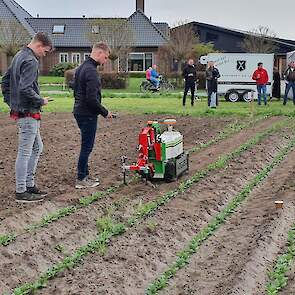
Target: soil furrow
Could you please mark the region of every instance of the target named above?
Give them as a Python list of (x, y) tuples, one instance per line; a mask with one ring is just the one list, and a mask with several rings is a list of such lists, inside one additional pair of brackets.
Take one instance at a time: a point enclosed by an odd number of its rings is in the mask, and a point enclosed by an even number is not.
[[(167, 289), (159, 294), (179, 295), (198, 294), (206, 295), (235, 294), (242, 295), (246, 294), (257, 295), (265, 294), (265, 287), (267, 279), (267, 272), (286, 240), (288, 229), (294, 223), (295, 215), (293, 189), (290, 185), (290, 178), (294, 173), (295, 152), (293, 151), (269, 177), (263, 185), (256, 189), (229, 221), (211, 238), (200, 248), (197, 254), (193, 256), (189, 265), (178, 273)], [(280, 199), (285, 201), (285, 208), (282, 212), (275, 209), (274, 201)]]
[[(277, 122), (278, 118), (273, 118), (259, 123), (255, 127), (244, 130), (239, 133), (234, 135), (215, 146), (214, 145), (191, 155), (190, 157), (190, 161), (193, 165), (190, 170), (195, 171), (204, 168), (210, 163), (214, 162), (220, 155), (224, 154), (240, 145), (240, 143), (244, 142), (249, 139), (252, 135), (269, 127), (273, 123)], [(36, 207), (26, 210), (19, 214), (11, 214), (14, 212), (14, 208), (7, 208), (12, 216), (6, 220), (1, 222), (0, 227), (0, 234), (6, 233), (11, 231), (15, 231), (17, 232), (22, 231), (24, 222), (26, 224), (39, 221), (44, 214), (43, 205), (38, 205), (43, 209), (36, 211)], [(132, 208), (137, 205), (140, 200), (142, 201), (147, 200), (152, 196), (151, 192), (155, 191), (147, 187), (143, 188), (142, 184), (136, 184), (131, 188), (134, 192), (135, 198), (131, 198), (128, 203), (133, 203), (128, 207)], [(167, 189), (171, 189), (177, 187), (180, 181), (183, 181), (183, 178), (171, 184), (161, 183), (157, 187), (158, 194), (161, 193)], [(48, 212), (53, 212), (61, 208), (61, 205), (65, 205), (65, 203), (56, 202), (45, 202), (45, 208), (47, 203), (49, 209)], [(130, 191), (127, 189), (121, 190), (113, 195), (113, 199), (121, 198)], [(15, 215), (19, 217), (16, 218), (23, 221), (19, 223), (15, 222)], [(210, 133), (206, 136), (210, 136), (205, 140), (208, 140), (213, 137)], [(117, 171), (118, 178), (120, 178), (121, 171)], [(59, 200), (63, 199), (63, 196), (59, 196)], [(87, 190), (89, 194), (92, 190)], [(24, 204), (23, 209), (27, 208)], [(30, 216), (35, 217), (33, 220)], [(33, 214), (29, 214), (32, 210)], [(110, 180), (108, 185), (111, 185)], [(75, 192), (76, 196), (77, 192)]]
[[(144, 289), (152, 278), (166, 267), (176, 254), (187, 242), (194, 232), (206, 224), (239, 190), (247, 180), (251, 179), (264, 164), (272, 159), (278, 150), (286, 143), (287, 139), (279, 135), (273, 135), (268, 138), (260, 145), (256, 146), (240, 158), (229, 165), (226, 171), (220, 171), (196, 185), (180, 198), (176, 198), (157, 212), (154, 217), (136, 230), (131, 230), (129, 234), (118, 238), (110, 247), (107, 255), (103, 257), (96, 255), (86, 258), (82, 266), (72, 271), (63, 278), (55, 279), (51, 287), (43, 291), (42, 294), (76, 294), (74, 290), (84, 290), (85, 294), (143, 294)], [(238, 173), (242, 176), (237, 177)]]
[[(42, 133), (44, 144), (44, 154), (41, 158), (38, 170), (38, 177), (37, 181), (38, 185), (48, 191), (50, 195), (49, 201), (34, 206), (41, 208), (49, 202), (53, 209), (75, 203), (83, 195), (89, 195), (95, 191), (94, 189), (79, 191), (75, 190), (74, 185), (76, 173), (76, 163), (80, 144), (79, 133), (71, 114), (55, 114), (51, 115), (44, 115), (44, 120), (42, 129)], [(136, 146), (139, 132), (146, 122), (152, 116), (132, 116), (122, 115), (118, 120), (114, 120), (112, 124), (100, 118), (100, 126), (97, 137), (97, 143), (92, 154), (90, 161), (91, 173), (98, 175), (101, 179), (101, 188), (106, 187), (114, 183), (122, 180), (121, 171), (121, 156), (126, 155), (130, 161), (135, 161), (137, 156)], [(26, 212), (30, 213), (32, 208), (28, 205), (24, 205), (16, 204), (14, 197), (14, 166), (16, 155), (16, 131), (14, 125), (6, 134), (0, 144), (0, 199), (1, 203), (0, 214), (0, 221), (10, 216), (14, 216)], [(214, 120), (185, 117), (179, 117), (178, 122), (177, 129), (183, 132), (185, 147), (190, 148), (197, 143), (205, 142), (214, 137), (219, 132), (229, 123), (230, 119), (218, 119)], [(53, 121), (52, 126), (47, 127), (46, 124)], [(275, 119), (269, 119), (272, 123)]]

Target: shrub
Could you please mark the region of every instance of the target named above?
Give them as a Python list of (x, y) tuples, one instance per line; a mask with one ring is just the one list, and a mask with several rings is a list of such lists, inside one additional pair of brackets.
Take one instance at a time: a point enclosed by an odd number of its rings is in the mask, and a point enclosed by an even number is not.
[(114, 72), (110, 73), (100, 73), (102, 88), (107, 89), (123, 89), (127, 88), (128, 76), (128, 74), (126, 73), (121, 73)]
[[(172, 72), (165, 76), (176, 88), (180, 88), (184, 87), (183, 75), (176, 72)], [(197, 71), (197, 79), (199, 80), (198, 83), (198, 89), (205, 89), (206, 85), (206, 79), (205, 72), (203, 71)]]
[(132, 78), (143, 78), (143, 80), (146, 76), (145, 72), (129, 72), (129, 77)]
[(206, 87), (206, 73), (203, 71), (197, 71), (197, 77), (199, 81), (198, 84), (198, 88), (201, 89), (205, 89)]
[(76, 68), (79, 65), (75, 63), (58, 63), (51, 69), (49, 74), (52, 76), (57, 76), (62, 77), (64, 76), (64, 72), (67, 70)]

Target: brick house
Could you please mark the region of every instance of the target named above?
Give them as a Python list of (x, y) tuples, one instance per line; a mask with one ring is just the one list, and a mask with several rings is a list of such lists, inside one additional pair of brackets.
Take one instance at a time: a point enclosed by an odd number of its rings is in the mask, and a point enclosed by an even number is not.
[[(45, 31), (51, 36), (55, 49), (53, 53), (41, 60), (40, 65), (40, 72), (43, 74), (48, 74), (51, 68), (56, 64), (60, 62), (72, 62), (79, 63), (83, 62), (90, 52), (91, 48), (91, 44), (87, 37), (93, 30), (90, 24), (93, 19), (83, 17), (79, 18), (45, 18), (33, 17), (22, 7), (12, 0), (0, 0), (0, 20), (7, 19), (15, 19), (25, 27), (31, 36), (38, 31)], [(157, 55), (159, 47), (165, 44), (169, 38), (169, 27), (167, 23), (154, 23), (144, 13), (144, 0), (136, 0), (136, 10), (130, 17), (126, 19), (133, 33), (133, 40), (132, 49), (128, 59), (128, 71), (144, 71), (154, 63), (157, 63)], [(4, 72), (7, 68), (7, 57), (2, 53), (0, 57), (0, 72)], [(109, 71), (111, 67), (110, 62), (104, 66), (104, 71)]]

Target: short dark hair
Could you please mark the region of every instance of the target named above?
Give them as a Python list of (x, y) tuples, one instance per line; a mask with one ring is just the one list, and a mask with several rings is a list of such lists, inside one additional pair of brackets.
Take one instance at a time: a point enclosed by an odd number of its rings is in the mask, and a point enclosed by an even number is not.
[(259, 62), (258, 65), (258, 67), (264, 64), (261, 62)]
[(51, 48), (52, 50), (53, 48), (53, 46), (52, 41), (46, 32), (37, 32), (33, 38), (33, 41), (36, 42), (41, 42), (43, 46), (47, 46)]

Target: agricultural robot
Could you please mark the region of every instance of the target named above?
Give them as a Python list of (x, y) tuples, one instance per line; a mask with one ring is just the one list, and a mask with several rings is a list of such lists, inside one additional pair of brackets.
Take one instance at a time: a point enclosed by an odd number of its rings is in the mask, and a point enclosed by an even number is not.
[[(124, 182), (126, 185), (126, 171), (135, 171), (147, 180), (159, 179), (163, 179), (168, 182), (171, 182), (175, 180), (181, 175), (188, 170), (189, 166), (188, 154), (183, 151), (183, 137), (181, 133), (172, 128), (176, 124), (176, 120), (172, 119), (168, 119), (160, 122), (156, 121), (148, 121), (147, 126), (142, 129), (139, 135), (139, 142), (138, 149), (139, 153), (137, 163), (132, 165), (126, 165), (126, 157), (122, 157), (123, 167)], [(161, 124), (166, 125), (168, 130), (161, 132)]]

